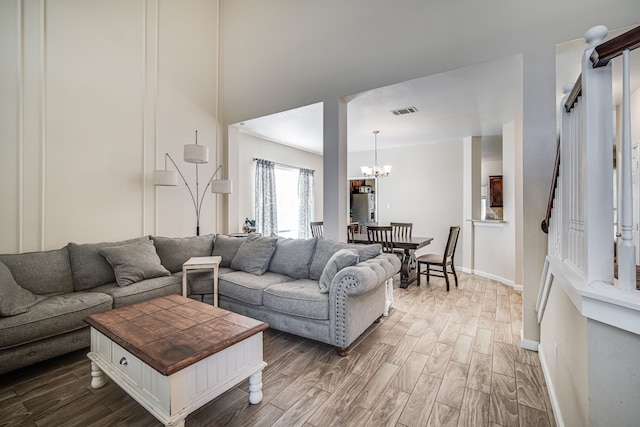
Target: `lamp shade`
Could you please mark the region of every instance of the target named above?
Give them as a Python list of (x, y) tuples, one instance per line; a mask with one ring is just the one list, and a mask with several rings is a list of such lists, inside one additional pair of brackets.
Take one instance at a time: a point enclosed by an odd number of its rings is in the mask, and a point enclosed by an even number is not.
[(232, 192), (232, 181), (230, 180), (212, 180), (211, 183), (211, 193), (226, 194), (231, 194)]
[(208, 146), (204, 145), (192, 144), (186, 144), (184, 147), (184, 162), (203, 164), (201, 163), (208, 163), (209, 155), (209, 150)]
[(154, 185), (159, 186), (178, 186), (178, 174), (176, 171), (166, 170), (154, 170), (153, 177)]

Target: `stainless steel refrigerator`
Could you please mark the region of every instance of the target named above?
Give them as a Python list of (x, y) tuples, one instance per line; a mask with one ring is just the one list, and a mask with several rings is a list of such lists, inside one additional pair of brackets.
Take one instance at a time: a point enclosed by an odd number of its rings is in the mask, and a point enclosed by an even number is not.
[(362, 223), (364, 224), (377, 221), (376, 216), (376, 205), (375, 194), (369, 193), (354, 193), (351, 197), (351, 203), (352, 221)]

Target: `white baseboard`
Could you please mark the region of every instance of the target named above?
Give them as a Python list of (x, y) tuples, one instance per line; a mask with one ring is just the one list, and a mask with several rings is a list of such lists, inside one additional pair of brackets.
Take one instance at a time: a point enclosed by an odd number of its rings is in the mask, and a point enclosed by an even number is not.
[(526, 339), (524, 338), (523, 329), (521, 329), (521, 347), (526, 349), (529, 350), (538, 352), (539, 342), (537, 341)]
[(553, 382), (552, 382), (548, 366), (542, 346), (542, 344), (538, 344), (538, 354), (540, 361), (551, 404), (555, 420), (558, 427), (564, 427), (564, 424)]
[(522, 291), (523, 289), (522, 285), (517, 285), (512, 281), (499, 276), (477, 270), (461, 267), (456, 267), (456, 269), (463, 272), (468, 274), (472, 274), (487, 278), (493, 280), (497, 281), (503, 284), (511, 287), (517, 291)]

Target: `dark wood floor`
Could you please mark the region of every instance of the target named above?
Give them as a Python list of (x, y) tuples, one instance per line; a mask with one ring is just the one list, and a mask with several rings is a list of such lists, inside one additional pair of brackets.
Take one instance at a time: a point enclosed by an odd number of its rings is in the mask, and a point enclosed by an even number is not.
[[(521, 294), (497, 282), (476, 276), (462, 274), (459, 288), (445, 293), (443, 279), (435, 278), (430, 285), (395, 290), (396, 304), (389, 316), (371, 327), (354, 345), (349, 357), (338, 357), (331, 347), (285, 333), (269, 330), (265, 332), (265, 361), (269, 364), (263, 375), (263, 401), (258, 405), (248, 404), (248, 381), (243, 383), (189, 416), (186, 421), (186, 426), (399, 426), (555, 426), (547, 391), (537, 354), (523, 349), (519, 345), (522, 314)], [(0, 426), (157, 426), (161, 424), (111, 381), (103, 389), (90, 389), (90, 368), (85, 349), (50, 361), (0, 376)]]

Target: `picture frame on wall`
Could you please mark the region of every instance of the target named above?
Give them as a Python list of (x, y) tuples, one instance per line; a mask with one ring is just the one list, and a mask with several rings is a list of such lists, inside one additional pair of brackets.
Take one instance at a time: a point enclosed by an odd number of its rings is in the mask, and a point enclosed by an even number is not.
[(497, 176), (489, 176), (489, 197), (490, 207), (503, 207), (503, 187), (502, 174)]

